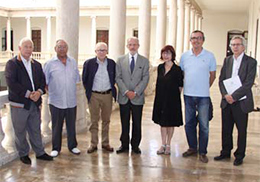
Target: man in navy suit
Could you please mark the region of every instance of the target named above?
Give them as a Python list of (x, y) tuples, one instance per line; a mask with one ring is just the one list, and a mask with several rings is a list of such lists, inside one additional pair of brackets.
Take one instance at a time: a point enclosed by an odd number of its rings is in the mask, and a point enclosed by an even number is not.
[(23, 38), (20, 42), (19, 47), (20, 54), (16, 56), (7, 62), (5, 72), (6, 80), (8, 88), (9, 94), (8, 96), (9, 98), (11, 109), (11, 116), (14, 130), (15, 134), (15, 142), (21, 161), (26, 164), (31, 164), (31, 161), (29, 157), (30, 148), (26, 136), (28, 132), (29, 139), (32, 148), (36, 154), (36, 159), (47, 160), (53, 160), (52, 157), (45, 153), (44, 148), (42, 142), (40, 126), (41, 122), (40, 117), (40, 106), (42, 102), (41, 95), (45, 93), (45, 77), (40, 63), (33, 59), (31, 57), (33, 49), (33, 43), (31, 39), (27, 38)]
[(110, 146), (109, 141), (109, 130), (110, 118), (112, 110), (112, 104), (113, 96), (116, 100), (115, 75), (115, 64), (114, 60), (107, 58), (107, 44), (103, 42), (96, 43), (95, 53), (96, 51), (96, 57), (88, 60), (84, 63), (83, 72), (82, 76), (83, 84), (85, 88), (88, 101), (91, 118), (91, 123), (89, 129), (91, 133), (91, 144), (86, 152), (91, 153), (97, 150), (98, 140), (98, 124), (101, 115), (102, 123), (102, 149), (109, 152), (113, 152), (114, 149)]
[[(225, 59), (220, 75), (219, 80), (219, 86), (222, 97), (221, 103), (222, 117), (222, 149), (220, 155), (213, 159), (217, 161), (230, 158), (230, 154), (233, 147), (233, 138), (232, 136), (234, 124), (235, 124), (238, 132), (237, 148), (234, 154), (235, 159), (233, 164), (236, 166), (241, 165), (245, 156), (246, 149), (247, 127), (248, 119), (248, 115), (254, 108), (253, 97), (251, 88), (252, 88), (255, 79), (257, 62), (254, 58), (248, 56), (244, 53), (246, 45), (246, 40), (241, 36), (234, 36), (231, 40), (230, 46), (232, 50), (233, 54)], [(242, 86), (240, 87), (232, 93), (228, 93), (224, 83), (226, 79), (237, 77), (240, 79)]]

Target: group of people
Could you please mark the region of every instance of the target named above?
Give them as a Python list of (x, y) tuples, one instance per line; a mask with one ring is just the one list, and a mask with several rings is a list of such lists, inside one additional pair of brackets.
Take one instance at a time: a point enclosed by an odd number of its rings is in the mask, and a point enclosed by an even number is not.
[[(62, 142), (62, 130), (65, 119), (66, 125), (69, 151), (78, 156), (81, 151), (77, 148), (76, 129), (76, 111), (77, 107), (76, 86), (80, 79), (76, 61), (71, 57), (67, 55), (68, 46), (65, 40), (57, 40), (55, 46), (56, 56), (46, 62), (42, 70), (41, 64), (32, 58), (33, 42), (28, 38), (23, 38), (19, 45), (20, 54), (7, 62), (5, 72), (9, 93), (12, 120), (15, 133), (15, 142), (21, 161), (26, 164), (32, 164), (29, 155), (29, 145), (26, 138), (27, 132), (32, 149), (36, 152), (36, 159), (51, 160), (60, 154)], [(190, 39), (192, 48), (183, 54), (178, 65), (175, 59), (176, 55), (174, 48), (170, 45), (163, 46), (160, 59), (164, 62), (158, 66), (156, 86), (152, 120), (160, 126), (162, 144), (156, 153), (169, 155), (171, 151), (171, 141), (175, 128), (183, 125), (181, 94), (183, 89), (185, 108), (185, 130), (189, 149), (183, 153), (183, 158), (199, 154), (199, 159), (204, 163), (208, 163), (207, 150), (209, 134), (210, 106), (210, 88), (216, 77), (216, 61), (214, 55), (203, 48), (205, 37), (203, 32), (197, 30), (192, 32)], [(103, 42), (97, 43), (95, 49), (96, 57), (89, 59), (83, 65), (82, 80), (88, 102), (90, 114), (90, 125), (91, 141), (86, 153), (92, 153), (98, 150), (99, 136), (99, 121), (102, 120), (101, 142), (102, 150), (113, 153), (114, 149), (109, 143), (109, 129), (113, 100), (119, 103), (121, 126), (120, 147), (116, 150), (117, 154), (128, 152), (130, 147), (132, 152), (136, 154), (141, 154), (140, 144), (142, 136), (142, 112), (145, 99), (144, 92), (149, 81), (149, 60), (138, 53), (139, 41), (137, 37), (132, 37), (127, 40), (126, 48), (130, 51), (125, 55), (121, 56), (115, 61), (107, 57), (108, 49), (107, 44)], [(221, 160), (229, 158), (233, 147), (232, 137), (233, 127), (235, 123), (238, 130), (238, 147), (234, 154), (235, 158), (234, 165), (242, 165), (246, 149), (246, 139), (248, 115), (254, 108), (251, 88), (254, 82), (256, 71), (256, 60), (244, 54), (246, 44), (244, 38), (240, 36), (233, 36), (230, 45), (234, 55), (225, 58), (219, 79), (219, 86), (222, 97), (221, 105), (222, 113), (222, 149), (220, 155), (215, 157), (214, 160)], [(52, 123), (52, 151), (49, 155), (45, 153), (42, 142), (40, 128), (40, 113), (41, 97), (47, 91), (49, 95), (49, 105)], [(238, 76), (241, 86), (231, 93), (225, 83), (227, 79), (232, 79)], [(132, 119), (132, 131), (130, 139), (130, 125)], [(197, 125), (199, 125), (199, 137), (197, 137)]]

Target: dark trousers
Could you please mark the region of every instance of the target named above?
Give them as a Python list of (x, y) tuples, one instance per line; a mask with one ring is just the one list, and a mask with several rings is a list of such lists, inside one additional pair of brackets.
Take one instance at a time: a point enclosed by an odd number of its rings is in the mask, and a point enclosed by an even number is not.
[(120, 106), (120, 114), (122, 131), (120, 139), (123, 147), (125, 148), (129, 148), (129, 144), (130, 136), (129, 138), (130, 126), (130, 115), (132, 115), (132, 133), (131, 144), (132, 148), (138, 148), (141, 140), (141, 127), (142, 113), (143, 105), (135, 105), (128, 101), (128, 103), (123, 105), (121, 103)]
[(53, 150), (57, 150), (59, 153), (61, 149), (62, 139), (62, 131), (64, 120), (65, 118), (66, 123), (67, 135), (68, 149), (71, 150), (76, 147), (77, 147), (76, 132), (75, 124), (76, 118), (76, 107), (72, 108), (62, 109), (60, 109), (50, 104), (49, 106), (50, 108), (52, 123), (52, 140)]
[(235, 102), (235, 103), (231, 105), (229, 104), (223, 109), (222, 110), (222, 149), (221, 154), (224, 155), (230, 155), (231, 151), (233, 148), (233, 138), (232, 136), (234, 124), (235, 124), (238, 131), (237, 148), (234, 154), (235, 157), (239, 159), (243, 159), (245, 156), (246, 146), (247, 128), (248, 118), (248, 114), (243, 112), (241, 109), (240, 104), (239, 102)]

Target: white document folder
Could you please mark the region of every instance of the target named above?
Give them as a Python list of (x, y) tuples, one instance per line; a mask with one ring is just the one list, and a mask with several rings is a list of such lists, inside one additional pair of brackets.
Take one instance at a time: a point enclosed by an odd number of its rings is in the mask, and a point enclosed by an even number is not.
[[(236, 77), (232, 77), (223, 81), (225, 88), (229, 95), (230, 95), (236, 91), (236, 90), (242, 86), (241, 80), (240, 80), (239, 76), (234, 76)], [(238, 100), (240, 100), (246, 99), (246, 96), (243, 97)]]

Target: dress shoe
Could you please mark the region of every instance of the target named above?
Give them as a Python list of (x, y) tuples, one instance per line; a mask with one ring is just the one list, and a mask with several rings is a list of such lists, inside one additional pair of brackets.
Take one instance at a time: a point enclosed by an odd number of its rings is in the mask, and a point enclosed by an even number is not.
[(97, 151), (97, 146), (92, 146), (92, 145), (88, 148), (87, 153), (89, 153), (89, 154), (94, 152)]
[(234, 161), (233, 165), (236, 166), (238, 166), (242, 164), (243, 163), (243, 159), (237, 159), (237, 157)]
[(60, 154), (59, 153), (57, 150), (53, 150), (50, 154), (50, 156), (55, 157), (56, 157)]
[(141, 151), (139, 147), (135, 148), (133, 148), (132, 151), (133, 152), (136, 154), (141, 154)]
[(222, 155), (221, 153), (221, 155), (214, 157), (215, 162), (216, 161), (219, 161), (225, 159), (230, 159), (230, 155)]
[(26, 156), (20, 157), (20, 160), (25, 164), (31, 164), (31, 160), (28, 155)]
[(116, 152), (117, 154), (125, 152), (128, 152), (129, 150), (130, 149), (122, 146), (120, 147), (119, 148)]
[(197, 150), (193, 149), (189, 149), (181, 155), (184, 157), (189, 157), (187, 156), (197, 155)]
[(200, 154), (199, 158), (201, 162), (206, 163), (208, 163), (208, 156), (207, 158), (206, 154)]
[(102, 149), (109, 152), (113, 152), (114, 150), (114, 148), (109, 145), (105, 145), (107, 146), (102, 146)]
[(53, 159), (53, 157), (45, 153), (43, 155), (35, 157), (38, 159), (48, 161), (52, 161)]
[(70, 152), (76, 155), (80, 155), (80, 151), (81, 152), (78, 148), (72, 148), (74, 149), (70, 150)]

